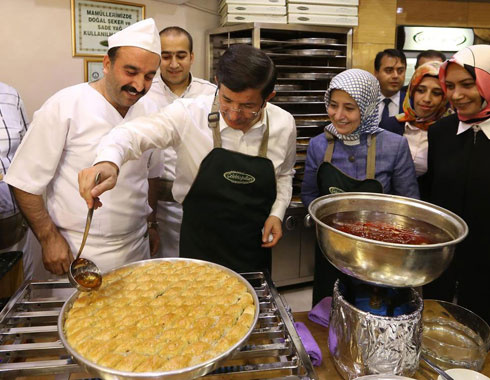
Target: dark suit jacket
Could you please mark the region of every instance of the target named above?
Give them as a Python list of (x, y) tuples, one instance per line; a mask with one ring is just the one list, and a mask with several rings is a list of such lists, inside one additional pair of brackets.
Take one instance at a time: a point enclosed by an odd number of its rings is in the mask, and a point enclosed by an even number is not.
[(401, 88), (400, 93), (399, 111), (399, 113), (403, 113), (403, 104), (406, 94), (407, 90), (407, 86), (406, 88), (405, 86)]
[(405, 124), (406, 123), (398, 121), (395, 116), (391, 117), (390, 117), (383, 122), (383, 121), (380, 122), (379, 127), (397, 134), (402, 135), (404, 134), (404, 130)]

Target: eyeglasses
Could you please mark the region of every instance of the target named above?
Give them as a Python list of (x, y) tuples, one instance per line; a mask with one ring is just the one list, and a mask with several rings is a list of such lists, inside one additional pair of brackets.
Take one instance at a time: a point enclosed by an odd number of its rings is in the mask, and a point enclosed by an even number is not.
[(248, 109), (244, 109), (238, 108), (236, 109), (220, 103), (219, 105), (219, 109), (221, 113), (226, 114), (232, 111), (246, 118), (254, 118), (258, 116), (265, 102), (264, 100), (258, 110), (259, 111), (253, 111)]

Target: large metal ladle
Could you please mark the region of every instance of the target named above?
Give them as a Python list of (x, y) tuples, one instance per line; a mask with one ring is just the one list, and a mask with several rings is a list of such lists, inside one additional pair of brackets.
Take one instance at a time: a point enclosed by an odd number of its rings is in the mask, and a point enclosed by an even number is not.
[[(94, 210), (94, 206), (88, 210), (86, 223), (81, 245), (75, 259), (71, 264), (68, 273), (68, 277), (71, 284), (81, 291), (90, 291), (98, 289), (102, 283), (102, 276), (100, 270), (95, 263), (90, 260), (80, 257), (86, 242)], [(95, 185), (99, 184), (100, 173), (97, 173), (95, 180)]]

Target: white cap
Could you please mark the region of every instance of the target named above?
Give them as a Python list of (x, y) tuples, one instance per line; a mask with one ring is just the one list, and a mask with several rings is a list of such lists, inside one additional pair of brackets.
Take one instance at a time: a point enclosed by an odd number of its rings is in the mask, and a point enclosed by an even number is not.
[(154, 53), (160, 56), (161, 54), (161, 44), (159, 34), (155, 22), (151, 17), (133, 24), (122, 30), (112, 35), (108, 39), (108, 49), (115, 47), (128, 46), (139, 47)]

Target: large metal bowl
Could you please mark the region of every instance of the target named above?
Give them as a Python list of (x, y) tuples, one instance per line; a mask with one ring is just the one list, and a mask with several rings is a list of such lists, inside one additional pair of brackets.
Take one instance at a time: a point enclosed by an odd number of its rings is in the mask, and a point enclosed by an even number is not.
[[(447, 210), (429, 203), (410, 198), (385, 194), (367, 193), (353, 193), (331, 194), (317, 198), (309, 205), (309, 212), (316, 223), (316, 232), (319, 245), (326, 258), (338, 269), (344, 273), (370, 283), (383, 286), (400, 287), (417, 287), (428, 283), (440, 276), (450, 263), (453, 257), (455, 245), (463, 240), (468, 232), (468, 227), (462, 218)], [(336, 213), (349, 211), (363, 213), (375, 212), (390, 214), (393, 219), (398, 215), (417, 221), (423, 221), (443, 230), (452, 238), (448, 242), (434, 244), (418, 245), (398, 244), (372, 240), (356, 236), (336, 229), (322, 222), (324, 218)]]
[(152, 262), (167, 261), (189, 261), (197, 263), (201, 263), (217, 267), (235, 277), (245, 285), (253, 298), (255, 307), (255, 318), (248, 332), (235, 344), (225, 352), (214, 358), (194, 366), (172, 371), (158, 372), (131, 372), (121, 371), (98, 365), (87, 359), (77, 352), (68, 342), (64, 330), (64, 326), (67, 315), (80, 293), (79, 291), (74, 292), (66, 301), (61, 310), (58, 320), (58, 332), (61, 340), (66, 349), (83, 370), (103, 379), (134, 380), (152, 379), (153, 380), (161, 379), (170, 380), (184, 380), (193, 379), (197, 377), (203, 376), (217, 368), (223, 360), (227, 359), (241, 347), (249, 337), (257, 322), (259, 314), (259, 302), (258, 297), (252, 285), (239, 274), (227, 268), (217, 264), (200, 260), (181, 258), (163, 258), (159, 259), (145, 260), (131, 263), (115, 269), (107, 273), (110, 273), (123, 267), (128, 267), (144, 265)]

